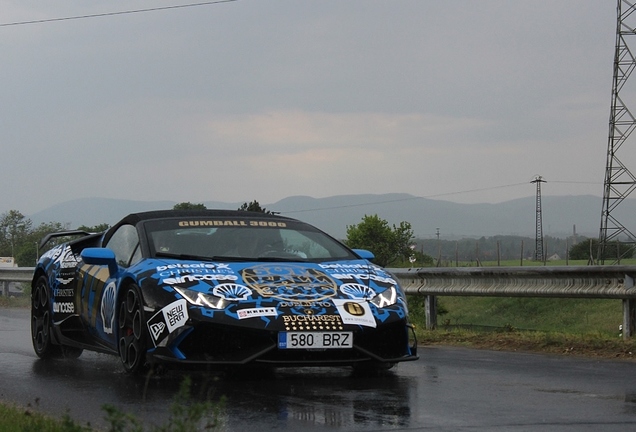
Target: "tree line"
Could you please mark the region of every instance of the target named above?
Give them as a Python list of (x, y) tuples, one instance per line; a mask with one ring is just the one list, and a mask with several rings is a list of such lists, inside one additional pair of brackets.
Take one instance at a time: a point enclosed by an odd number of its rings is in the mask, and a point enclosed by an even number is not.
[[(440, 261), (442, 266), (455, 265), (456, 261), (477, 263), (487, 261), (535, 260), (535, 253), (536, 239), (528, 237), (498, 235), (498, 236), (475, 238), (465, 238), (457, 240), (431, 239), (415, 239), (416, 249), (435, 258), (435, 262)], [(592, 263), (598, 263), (598, 239), (592, 239), (582, 236), (563, 238), (545, 236), (543, 243), (545, 259), (566, 260), (586, 260)], [(612, 242), (605, 249), (601, 260), (612, 260), (619, 256), (623, 258), (632, 258), (633, 250), (629, 244), (618, 242)]]
[[(377, 215), (364, 215), (358, 224), (347, 226), (347, 237), (343, 242), (352, 248), (367, 249), (374, 253), (376, 263), (383, 266), (398, 267), (441, 265), (454, 265), (453, 261), (471, 262), (522, 259), (532, 259), (534, 255), (535, 240), (530, 238), (517, 236), (504, 236), (482, 237), (478, 239), (463, 239), (454, 241), (439, 239), (415, 239), (410, 223), (403, 221), (396, 225), (392, 225)], [(68, 225), (57, 222), (42, 223), (35, 227), (32, 221), (16, 210), (10, 210), (0, 216), (0, 256), (13, 257), (19, 266), (33, 266), (44, 250), (40, 250), (39, 242), (48, 234), (72, 229)], [(575, 241), (571, 238), (561, 239), (547, 236), (544, 240), (544, 249), (548, 255), (557, 254), (562, 260), (567, 256), (574, 260), (589, 259), (595, 262), (599, 242), (594, 239), (580, 238)], [(615, 247), (606, 248), (607, 259), (620, 252), (622, 257), (632, 257), (632, 250), (626, 251), (627, 245), (617, 243)], [(241, 205), (237, 210), (271, 213), (254, 200)], [(175, 205), (173, 209), (184, 210), (206, 209), (204, 204), (183, 202)], [(80, 226), (74, 229), (90, 232), (102, 232), (109, 228), (109, 224), (103, 223), (93, 226)], [(62, 236), (49, 246), (68, 240)]]

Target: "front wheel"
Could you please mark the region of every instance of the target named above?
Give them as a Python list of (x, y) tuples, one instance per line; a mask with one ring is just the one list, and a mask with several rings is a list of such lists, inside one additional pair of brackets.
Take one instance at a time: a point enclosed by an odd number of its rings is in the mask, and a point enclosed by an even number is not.
[(125, 288), (119, 300), (118, 315), (118, 349), (120, 358), (124, 368), (127, 372), (135, 374), (142, 372), (146, 367), (146, 337), (143, 314), (143, 306), (139, 288), (135, 284)]

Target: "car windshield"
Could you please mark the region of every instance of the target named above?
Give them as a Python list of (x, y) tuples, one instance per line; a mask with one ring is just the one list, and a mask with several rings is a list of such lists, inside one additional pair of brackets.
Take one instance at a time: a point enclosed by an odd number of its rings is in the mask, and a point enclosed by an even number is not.
[(236, 261), (308, 261), (317, 262), (346, 259), (357, 259), (350, 250), (334, 239), (310, 225), (298, 221), (283, 219), (228, 218), (219, 217), (202, 220), (183, 218), (145, 221), (144, 225), (151, 255), (158, 257), (171, 257), (185, 259), (200, 259)]

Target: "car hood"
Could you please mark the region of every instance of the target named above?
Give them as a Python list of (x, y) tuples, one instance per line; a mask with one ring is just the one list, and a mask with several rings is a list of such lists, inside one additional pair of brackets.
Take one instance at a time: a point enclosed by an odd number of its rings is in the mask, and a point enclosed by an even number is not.
[(392, 287), (396, 287), (398, 283), (392, 275), (380, 267), (365, 260), (353, 260), (315, 263), (297, 262), (243, 262), (239, 263), (172, 260), (154, 260), (151, 264), (153, 270), (147, 270), (157, 285), (166, 288), (195, 291), (236, 302), (253, 301), (281, 302), (305, 305), (321, 302), (340, 299), (370, 300)]

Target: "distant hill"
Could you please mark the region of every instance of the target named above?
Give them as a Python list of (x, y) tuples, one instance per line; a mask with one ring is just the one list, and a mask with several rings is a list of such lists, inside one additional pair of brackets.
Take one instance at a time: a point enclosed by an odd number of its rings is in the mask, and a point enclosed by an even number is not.
[[(534, 237), (536, 228), (535, 196), (531, 196), (495, 204), (460, 204), (447, 201), (421, 198), (406, 194), (367, 194), (363, 195), (342, 195), (324, 198), (314, 198), (306, 196), (292, 196), (273, 203), (260, 202), (261, 206), (284, 215), (309, 222), (338, 238), (346, 238), (346, 227), (360, 222), (364, 216), (376, 214), (393, 225), (405, 220), (411, 224), (418, 238), (434, 238), (438, 228), (441, 238), (448, 239), (467, 237), (489, 237), (495, 235), (517, 235)], [(92, 226), (103, 223), (113, 224), (129, 213), (151, 210), (172, 208), (176, 203), (171, 201), (143, 201), (96, 198), (84, 198), (61, 203), (28, 216), (36, 226), (43, 222), (66, 222), (71, 229), (81, 225)], [(575, 226), (578, 234), (590, 237), (599, 235), (602, 198), (590, 195), (574, 196), (542, 196), (543, 234), (561, 238), (571, 235)], [(628, 220), (626, 216), (636, 214), (636, 200), (626, 200), (614, 214), (619, 220)], [(238, 209), (243, 202), (230, 203), (209, 201), (202, 203), (209, 208)]]

